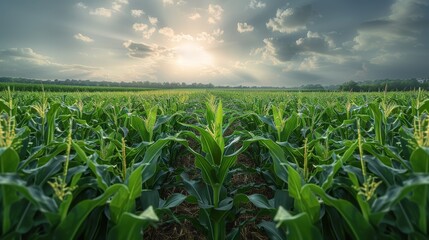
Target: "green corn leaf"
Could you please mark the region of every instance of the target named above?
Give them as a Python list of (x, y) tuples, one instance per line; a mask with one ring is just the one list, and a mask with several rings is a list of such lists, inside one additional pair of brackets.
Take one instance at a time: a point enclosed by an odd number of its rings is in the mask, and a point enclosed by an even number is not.
[(142, 189), (140, 200), (141, 208), (144, 209), (148, 208), (152, 205), (155, 209), (159, 209), (161, 204), (161, 199), (157, 190), (144, 189), (143, 191)]
[(142, 165), (140, 166), (132, 172), (126, 182), (129, 192), (129, 198), (130, 200), (134, 200), (135, 199), (141, 195), (142, 183), (143, 185), (142, 174), (143, 176), (142, 170), (145, 165)]
[(156, 165), (159, 158), (165, 146), (172, 141), (174, 141), (182, 144), (183, 145), (187, 146), (187, 142), (183, 139), (178, 138), (174, 137), (168, 137), (166, 138), (160, 139), (148, 147), (141, 162), (135, 164), (136, 167), (143, 166), (141, 170), (142, 180), (143, 184), (145, 182), (153, 176), (156, 172)]
[(375, 231), (371, 225), (362, 215), (356, 207), (349, 202), (345, 200), (339, 199), (334, 198), (330, 196), (320, 187), (316, 185), (312, 184), (307, 184), (302, 188), (308, 188), (315, 194), (320, 197), (324, 204), (334, 207), (339, 213), (343, 218), (347, 224), (351, 232), (352, 236), (356, 239), (373, 239), (375, 235)]
[(118, 223), (121, 216), (126, 212), (132, 211), (132, 208), (134, 204), (134, 200), (132, 203), (130, 197), (130, 192), (127, 187), (125, 187), (118, 189), (118, 190), (111, 199), (109, 207), (112, 220), (114, 223)]
[(45, 141), (45, 144), (48, 145), (54, 140), (55, 130), (55, 120), (57, 116), (58, 111), (61, 106), (61, 104), (57, 103), (53, 103), (48, 111), (46, 119), (47, 123), (47, 133), (44, 135), (47, 136), (47, 137)]
[(270, 139), (256, 137), (252, 139), (247, 142), (256, 141), (262, 143), (265, 147), (269, 149), (270, 154), (273, 159), (274, 167), (274, 171), (278, 178), (279, 177), (283, 182), (288, 182), (288, 173), (287, 166), (291, 164), (291, 163), (286, 160), (285, 154), (281, 147), (276, 143)]
[(277, 227), (283, 226), (287, 233), (287, 239), (296, 240), (318, 239), (322, 239), (320, 232), (312, 223), (310, 217), (305, 213), (301, 213), (294, 216), (292, 215), (286, 210), (282, 207), (279, 207), (278, 211), (274, 218), (277, 223)]
[(288, 188), (290, 196), (295, 199), (294, 203), (301, 212), (306, 212), (310, 218), (312, 222), (317, 222), (319, 219), (320, 209), (320, 205), (317, 199), (311, 191), (307, 188), (303, 188), (303, 184), (304, 182), (302, 178), (297, 171), (290, 166), (288, 166), (289, 177), (288, 178)]
[(380, 109), (378, 104), (374, 103), (370, 103), (369, 106), (373, 115), (374, 122), (375, 138), (381, 145), (384, 145), (385, 143), (385, 131), (383, 127), (383, 114)]
[(426, 174), (419, 174), (403, 182), (402, 186), (392, 186), (387, 190), (386, 194), (376, 199), (371, 207), (372, 207), (374, 213), (380, 217), (387, 213), (396, 205), (401, 205), (400, 201), (405, 198), (411, 193), (413, 194), (411, 197), (412, 200), (417, 203), (419, 210), (419, 215), (418, 224), (419, 228), (423, 233), (427, 233), (427, 215), (426, 213), (427, 203), (429, 200), (429, 176)]
[(15, 172), (17, 170), (20, 160), (18, 155), (15, 150), (14, 150), (11, 148), (0, 147), (0, 173), (13, 172)]
[(412, 167), (415, 172), (418, 172), (429, 173), (429, 148), (427, 147), (418, 147), (411, 155), (410, 160)]
[(161, 204), (160, 203), (159, 208), (167, 209), (175, 207), (181, 204), (186, 198), (186, 196), (182, 194), (178, 193), (174, 193)]
[(219, 184), (223, 184), (229, 171), (232, 166), (234, 166), (237, 160), (237, 155), (228, 156), (224, 156), (221, 163), (218, 174), (218, 182)]
[[(48, 162), (40, 167), (35, 168), (27, 170), (22, 171), (29, 175), (27, 175), (27, 182), (32, 182), (33, 184), (42, 186), (44, 184), (50, 179), (54, 177), (55, 175), (56, 174), (62, 170), (63, 164), (67, 157), (63, 156), (57, 156), (53, 158)], [(32, 181), (33, 179), (34, 177), (34, 182)]]
[(110, 173), (113, 172), (113, 166), (111, 165), (101, 165), (96, 162), (97, 157), (96, 153), (95, 155), (91, 155), (88, 159), (87, 164), (96, 178), (98, 187), (104, 191), (111, 185), (111, 178)]
[(133, 128), (137, 131), (143, 141), (149, 142), (151, 141), (150, 134), (146, 127), (146, 125), (142, 118), (138, 116), (133, 115), (130, 117), (131, 127)]
[(154, 105), (156, 106), (151, 107), (151, 109), (146, 113), (147, 117), (144, 121), (145, 127), (149, 135), (149, 137), (148, 141), (152, 141), (153, 139), (153, 133), (155, 128), (156, 120), (157, 116), (158, 106)]
[(276, 227), (276, 225), (274, 222), (270, 222), (263, 220), (260, 224), (256, 225), (260, 228), (263, 228), (266, 232), (270, 239), (275, 240), (282, 240), (286, 239), (286, 237), (283, 231)]
[(294, 130), (298, 128), (300, 122), (299, 119), (298, 115), (295, 113), (293, 113), (290, 117), (285, 120), (285, 125), (283, 130), (281, 133), (281, 139), (280, 137), (279, 141), (287, 141)]
[(116, 184), (107, 188), (104, 193), (96, 198), (79, 202), (76, 206), (74, 206), (62, 222), (58, 226), (55, 230), (53, 238), (62, 240), (67, 239), (75, 239), (78, 231), (82, 225), (85, 220), (92, 211), (94, 209), (99, 206), (106, 204), (110, 197), (115, 194), (123, 188), (127, 188), (121, 184)]
[(249, 196), (248, 195), (248, 199), (257, 207), (263, 209), (271, 209), (271, 210), (275, 209), (275, 206), (272, 205), (266, 197), (266, 196), (259, 194), (253, 194)]
[[(58, 207), (53, 199), (45, 195), (43, 191), (39, 187), (35, 186), (27, 186), (27, 183), (18, 176), (18, 174), (12, 173), (4, 173), (0, 175), (0, 186), (8, 186), (16, 192), (18, 192), (29, 201), (35, 205), (41, 212), (48, 213), (53, 213), (57, 211)], [(6, 195), (1, 195), (4, 196)]]
[(213, 207), (213, 203), (211, 195), (212, 195), (210, 190), (206, 184), (192, 180), (190, 180), (186, 174), (182, 172), (181, 177), (183, 182), (186, 189), (190, 195), (196, 197), (198, 203), (201, 208), (211, 208)]
[(112, 228), (109, 232), (108, 239), (116, 240), (117, 239), (142, 239), (142, 230), (150, 224), (150, 223), (159, 221), (159, 220), (152, 206), (145, 210), (145, 211), (138, 215), (130, 213), (124, 213), (121, 217), (118, 224)]
[(212, 134), (206, 130), (200, 127), (186, 124), (182, 124), (185, 126), (192, 128), (196, 130), (200, 133), (200, 138), (202, 150), (206, 153), (207, 153), (207, 158), (210, 162), (211, 164), (215, 164), (219, 166), (222, 160), (223, 152), (223, 147), (221, 150), (219, 143), (216, 142), (216, 140)]

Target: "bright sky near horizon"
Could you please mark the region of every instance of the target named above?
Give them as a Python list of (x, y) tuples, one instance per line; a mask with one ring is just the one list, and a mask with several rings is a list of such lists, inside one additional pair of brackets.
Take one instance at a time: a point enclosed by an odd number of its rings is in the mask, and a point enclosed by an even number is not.
[(81, 79), (119, 81), (192, 82), (211, 83), (215, 85), (283, 86), (290, 87), (308, 84), (338, 84), (351, 80), (365, 80), (391, 78), (429, 77), (429, 0), (423, 0), (327, 0), (323, 1), (309, 0), (216, 0), (69, 0), (65, 1), (47, 0), (1, 0), (0, 5), (0, 76), (21, 77), (44, 79)]

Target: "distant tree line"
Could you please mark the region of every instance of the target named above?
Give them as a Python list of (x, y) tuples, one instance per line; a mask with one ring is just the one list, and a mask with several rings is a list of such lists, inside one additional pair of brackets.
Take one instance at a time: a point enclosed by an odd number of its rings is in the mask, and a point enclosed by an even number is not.
[(0, 90), (8, 87), (6, 86), (14, 87), (15, 90), (26, 91), (39, 91), (42, 87), (48, 91), (138, 91), (150, 89), (169, 89), (188, 88), (199, 89), (220, 88), (243, 89), (282, 89), (290, 91), (351, 91), (355, 92), (380, 91), (388, 90), (386, 91), (408, 91), (420, 88), (422, 89), (429, 90), (429, 78), (423, 78), (417, 79), (415, 78), (403, 80), (399, 79), (395, 80), (389, 79), (366, 81), (361, 82), (349, 81), (339, 85), (322, 86), (321, 84), (309, 84), (291, 88), (281, 87), (275, 87), (237, 86), (233, 87), (229, 86), (216, 86), (211, 83), (206, 84), (200, 83), (156, 82), (143, 81), (121, 82), (82, 80), (69, 79), (61, 80), (41, 80), (24, 78), (0, 77)]
[(51, 84), (56, 85), (79, 86), (83, 86), (88, 87), (92, 86), (99, 87), (114, 87), (137, 88), (153, 88), (157, 89), (172, 88), (214, 88), (214, 85), (210, 83), (206, 84), (200, 83), (194, 83), (188, 84), (184, 82), (180, 83), (174, 82), (164, 82), (162, 83), (145, 81), (141, 82), (136, 81), (128, 82), (93, 81), (91, 80), (77, 80), (73, 79), (57, 80), (59, 79), (51, 80), (42, 80), (22, 78), (0, 77), (0, 82), (16, 83), (37, 84)]
[(394, 80), (390, 79), (378, 80), (360, 82), (350, 81), (346, 82), (339, 86), (339, 90), (344, 91), (360, 92), (385, 91), (385, 90), (390, 91), (408, 91), (415, 90), (420, 88), (425, 90), (429, 90), (429, 78), (419, 79), (413, 78), (411, 79), (402, 80), (398, 79)]

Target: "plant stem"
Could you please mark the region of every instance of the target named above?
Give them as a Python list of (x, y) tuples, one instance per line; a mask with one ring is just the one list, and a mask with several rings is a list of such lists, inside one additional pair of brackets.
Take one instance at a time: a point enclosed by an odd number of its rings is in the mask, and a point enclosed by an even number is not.
[(64, 185), (66, 183), (66, 179), (68, 171), (70, 156), (71, 147), (72, 143), (72, 129), (73, 119), (71, 118), (70, 117), (69, 126), (70, 124), (69, 129), (67, 140), (67, 141), (66, 160), (64, 166), (63, 177), (63, 181)]
[(221, 186), (218, 184), (214, 184), (216, 185), (212, 187), (213, 189), (213, 195), (214, 207), (217, 208), (219, 207), (219, 202), (220, 194)]
[(126, 138), (122, 137), (122, 153), (121, 151), (122, 155), (122, 177), (125, 182), (126, 174), (126, 167), (127, 169), (126, 162), (126, 150), (125, 139)]
[(305, 138), (304, 147), (304, 178), (307, 182), (308, 178), (308, 148), (307, 144), (308, 142), (308, 138)]
[(360, 128), (360, 121), (359, 118), (357, 122), (358, 130), (358, 143), (359, 153), (361, 164), (362, 172), (364, 180), (365, 184), (366, 182), (366, 169), (365, 164), (363, 159), (363, 155), (362, 140)]

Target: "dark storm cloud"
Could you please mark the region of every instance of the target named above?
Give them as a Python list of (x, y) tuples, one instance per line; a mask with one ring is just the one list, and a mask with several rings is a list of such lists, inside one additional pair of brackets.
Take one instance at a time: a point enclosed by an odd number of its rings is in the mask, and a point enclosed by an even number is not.
[(130, 41), (128, 41), (123, 43), (124, 47), (128, 49), (128, 55), (135, 58), (147, 58), (157, 56), (159, 56), (164, 50), (163, 48), (156, 45), (151, 45), (143, 43), (138, 43)]
[(316, 53), (327, 54), (330, 49), (330, 44), (327, 37), (321, 36), (317, 33), (308, 32), (306, 36), (302, 37), (293, 37), (287, 36), (283, 37), (271, 38), (264, 39), (265, 46), (261, 49), (258, 49), (267, 57), (273, 57), (278, 60), (283, 62), (286, 61), (290, 61), (294, 60), (296, 56), (302, 53)]
[(12, 48), (8, 49), (0, 50), (0, 73), (4, 76), (10, 76), (34, 78), (34, 77), (43, 79), (66, 78), (72, 77), (79, 78), (90, 75), (94, 71), (100, 70), (99, 68), (76, 64), (63, 64), (57, 63), (48, 57), (35, 52), (30, 48)]

